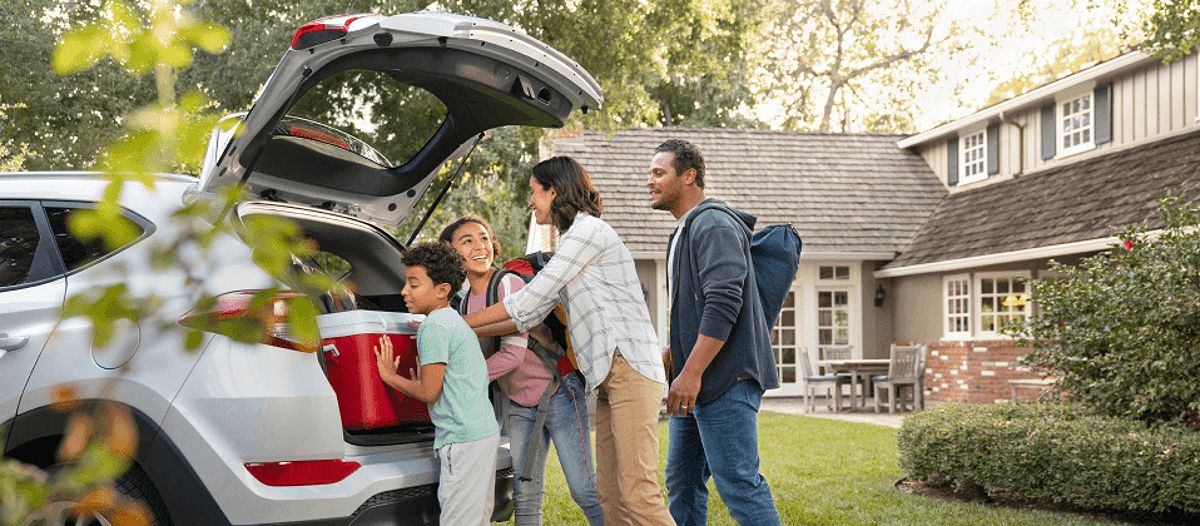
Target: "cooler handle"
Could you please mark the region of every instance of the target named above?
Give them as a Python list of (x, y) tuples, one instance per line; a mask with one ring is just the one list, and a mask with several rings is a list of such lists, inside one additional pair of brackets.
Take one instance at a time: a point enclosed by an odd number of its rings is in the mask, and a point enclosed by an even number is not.
[(335, 344), (330, 343), (322, 346), (322, 352), (331, 353), (335, 358), (340, 357), (340, 353)]

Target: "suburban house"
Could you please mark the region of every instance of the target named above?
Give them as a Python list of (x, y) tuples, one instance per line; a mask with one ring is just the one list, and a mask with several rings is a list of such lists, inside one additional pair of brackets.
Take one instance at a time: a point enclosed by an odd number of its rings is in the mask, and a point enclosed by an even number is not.
[[(633, 252), (656, 326), (664, 341), (667, 323), (665, 268), (667, 238), (677, 223), (669, 213), (649, 209), (645, 181), (654, 147), (669, 137), (698, 143), (708, 161), (707, 194), (758, 216), (759, 224), (792, 223), (805, 241), (801, 267), (772, 337), (783, 387), (767, 395), (798, 395), (801, 349), (814, 361), (824, 345), (851, 345), (857, 358), (887, 358), (890, 343), (920, 342), (928, 345), (925, 387), (929, 399), (984, 402), (1009, 399), (1007, 380), (1034, 376), (1016, 362), (1024, 352), (998, 330), (1005, 321), (1031, 315), (1029, 279), (1047, 277), (1050, 259), (1069, 263), (1115, 246), (1114, 231), (1131, 223), (1158, 227), (1158, 200), (1169, 193), (1191, 201), (1200, 199), (1200, 77), (1196, 53), (1167, 65), (1139, 52), (1131, 52), (914, 136), (803, 133), (718, 129), (634, 129), (614, 133), (584, 132), (556, 139), (549, 154), (575, 156), (589, 171), (605, 199), (605, 216)], [(546, 233), (534, 231), (530, 242), (545, 241)]]

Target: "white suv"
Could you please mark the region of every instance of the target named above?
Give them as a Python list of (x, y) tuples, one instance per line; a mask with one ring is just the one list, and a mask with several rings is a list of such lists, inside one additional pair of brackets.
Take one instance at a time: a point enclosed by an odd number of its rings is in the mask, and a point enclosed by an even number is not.
[[(343, 429), (337, 398), (324, 373), (321, 353), (296, 352), (282, 339), (250, 345), (208, 333), (198, 352), (186, 352), (177, 336), (148, 327), (126, 327), (124, 340), (106, 350), (93, 349), (86, 319), (61, 319), (64, 297), (124, 279), (134, 294), (152, 291), (169, 296), (159, 315), (187, 321), (184, 273), (152, 271), (149, 265), (151, 240), (175, 237), (170, 216), (190, 194), (242, 182), (256, 198), (237, 207), (237, 218), (263, 214), (291, 218), (327, 253), (347, 264), (362, 309), (403, 311), (402, 244), (377, 226), (405, 220), (442, 165), (466, 152), (484, 131), (504, 125), (562, 126), (572, 110), (599, 107), (600, 87), (582, 68), (555, 50), (502, 23), (442, 13), (416, 13), (395, 16), (366, 15), (322, 20), (302, 27), (248, 113), (234, 115), (232, 130), (215, 129), (200, 178), (161, 176), (153, 193), (134, 183), (127, 186), (121, 203), (127, 216), (144, 230), (139, 239), (115, 251), (74, 239), (64, 226), (72, 210), (94, 207), (104, 183), (89, 173), (0, 173), (0, 438), (5, 456), (49, 468), (62, 435), (66, 414), (50, 409), (59, 385), (70, 382), (82, 400), (111, 400), (131, 408), (141, 437), (134, 467), (120, 480), (123, 491), (146, 502), (158, 524), (436, 524), (437, 464), (428, 427), (394, 427), (361, 432)], [(412, 134), (411, 147), (381, 152), (341, 130), (305, 119), (305, 104), (327, 104), (337, 93), (327, 81), (388, 83), (371, 92), (393, 98), (398, 112), (408, 106), (445, 113), (434, 124), (387, 131)], [(220, 238), (205, 271), (210, 293), (235, 295), (269, 287), (272, 280), (253, 264), (249, 250), (239, 238)], [(506, 440), (499, 450), (495, 519), (511, 514), (512, 469)], [(344, 108), (355, 129), (373, 129), (370, 112)]]

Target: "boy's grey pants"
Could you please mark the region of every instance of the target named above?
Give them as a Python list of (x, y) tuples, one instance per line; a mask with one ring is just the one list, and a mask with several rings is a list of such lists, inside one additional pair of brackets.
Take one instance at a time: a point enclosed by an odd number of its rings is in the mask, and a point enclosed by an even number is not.
[(439, 523), (446, 526), (488, 525), (493, 511), (497, 452), (500, 438), (498, 432), (483, 438), (467, 442), (447, 444), (438, 449), (437, 454), (440, 460), (440, 474), (438, 492), (438, 500), (441, 509)]

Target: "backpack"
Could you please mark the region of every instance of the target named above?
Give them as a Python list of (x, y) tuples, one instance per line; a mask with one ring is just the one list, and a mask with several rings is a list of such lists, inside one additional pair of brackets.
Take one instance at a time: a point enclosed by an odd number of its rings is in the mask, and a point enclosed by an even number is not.
[[(543, 429), (550, 408), (549, 400), (562, 382), (563, 377), (578, 371), (567, 328), (565, 311), (560, 303), (542, 324), (548, 328), (554, 340), (553, 350), (546, 348), (531, 336), (528, 340), (528, 349), (536, 355), (551, 374), (551, 380), (538, 402), (534, 429)], [(553, 254), (545, 252), (536, 252), (509, 261), (494, 273), (489, 281), (485, 294), (485, 306), (491, 306), (499, 301), (499, 286), (505, 276), (515, 275), (527, 283), (543, 268)], [(519, 474), (523, 482), (531, 480), (535, 465), (535, 460), (541, 453), (542, 441), (531, 439), (527, 445), (523, 465)], [(457, 304), (453, 306), (459, 313), (465, 315), (468, 307), (467, 291), (456, 294)], [(485, 354), (490, 355), (499, 350), (500, 340), (498, 336), (489, 338)]]
[[(799, 235), (791, 224), (778, 224), (767, 226), (752, 233), (746, 228), (750, 241), (751, 260), (757, 288), (769, 331), (773, 328), (788, 293), (791, 289), (798, 267), (803, 243)], [(719, 210), (733, 217), (739, 225), (744, 225), (729, 206), (721, 203), (702, 204), (696, 211), (690, 214), (684, 225), (684, 230), (689, 229), (692, 222), (703, 212), (712, 209)]]

